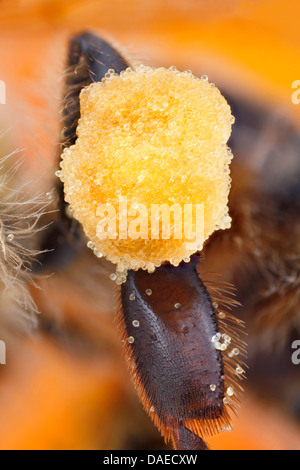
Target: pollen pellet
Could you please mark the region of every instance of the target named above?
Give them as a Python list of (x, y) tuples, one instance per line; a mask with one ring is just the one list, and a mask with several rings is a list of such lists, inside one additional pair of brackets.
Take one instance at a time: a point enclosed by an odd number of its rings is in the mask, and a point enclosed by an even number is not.
[(225, 334), (223, 335), (222, 335), (225, 342), (225, 343), (230, 344), (231, 342), (231, 337)]
[(216, 349), (221, 351), (222, 349), (223, 351), (223, 345), (218, 341), (214, 343), (214, 345)]
[(96, 250), (98, 249), (94, 250), (94, 253), (96, 257), (101, 258), (102, 258), (103, 254), (98, 250)]
[(73, 217), (73, 209), (69, 204), (66, 208), (66, 215), (71, 218)]
[[(203, 247), (204, 242), (216, 229), (229, 229), (231, 221), (227, 207), (230, 184), (229, 166), (232, 156), (227, 146), (233, 120), (229, 106), (219, 90), (204, 77), (198, 79), (189, 72), (179, 72), (174, 66), (170, 69), (141, 66), (134, 70), (128, 69), (119, 74), (108, 72), (103, 80), (92, 84), (81, 91), (80, 102), (81, 117), (77, 129), (77, 139), (75, 145), (65, 149), (62, 155), (61, 169), (55, 173), (64, 183), (65, 199), (72, 207), (74, 217), (80, 221), (88, 238), (103, 255), (115, 264), (123, 266), (126, 270), (143, 268), (151, 272), (162, 263), (168, 261), (175, 266)], [(163, 226), (162, 207), (167, 207), (170, 215), (169, 232)], [(203, 208), (203, 223), (198, 225), (197, 206)], [(156, 212), (152, 209), (153, 203), (159, 208)]]
[(220, 334), (222, 333), (218, 333), (216, 334), (212, 337), (211, 342), (216, 343), (220, 341), (222, 335)]

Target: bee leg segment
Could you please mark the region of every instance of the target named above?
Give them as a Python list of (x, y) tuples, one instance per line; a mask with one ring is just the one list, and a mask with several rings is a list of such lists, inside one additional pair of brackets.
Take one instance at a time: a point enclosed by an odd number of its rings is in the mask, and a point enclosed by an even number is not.
[(209, 450), (207, 446), (203, 440), (198, 436), (192, 432), (183, 425), (179, 425), (179, 427), (174, 429), (173, 438), (172, 437), (174, 449), (177, 450), (181, 449), (186, 450)]
[[(84, 32), (73, 36), (70, 40), (67, 66), (68, 70), (66, 74), (62, 114), (62, 123), (63, 129), (61, 150), (74, 144), (77, 138), (76, 131), (80, 114), (80, 107), (79, 96), (82, 88), (94, 82), (102, 80), (110, 68), (118, 72), (126, 69), (129, 65), (116, 49), (104, 40), (89, 32)], [(59, 217), (50, 225), (41, 242), (41, 251), (46, 250), (40, 256), (33, 269), (36, 273), (46, 268), (60, 268), (75, 258), (85, 245), (80, 225), (68, 215), (68, 209), (64, 197), (63, 185), (60, 180), (56, 187), (58, 202)]]
[(63, 136), (63, 148), (68, 147), (74, 144), (76, 140), (76, 130), (80, 114), (80, 109), (79, 96), (82, 88), (89, 85), (94, 82), (98, 82), (102, 80), (110, 68), (118, 73), (130, 66), (115, 48), (105, 41), (92, 33), (85, 32), (73, 36), (70, 40), (68, 62), (71, 72), (66, 74), (64, 103), (63, 110), (63, 123), (64, 127)]
[(224, 408), (224, 368), (222, 355), (215, 345), (220, 334), (215, 310), (210, 296), (197, 271), (198, 255), (194, 255), (189, 263), (182, 262), (177, 268), (166, 263), (150, 274), (142, 270), (129, 271), (127, 280), (121, 287), (121, 295), (119, 309), (119, 319), (122, 330), (126, 354), (133, 379), (144, 407), (167, 440), (172, 439), (175, 448), (190, 449), (205, 448), (202, 437), (219, 431), (224, 424), (229, 424), (229, 419)]

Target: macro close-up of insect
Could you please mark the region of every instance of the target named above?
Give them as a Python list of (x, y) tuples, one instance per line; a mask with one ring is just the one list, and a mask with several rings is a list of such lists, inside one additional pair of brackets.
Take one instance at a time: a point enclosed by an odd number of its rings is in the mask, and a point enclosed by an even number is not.
[[(197, 52), (185, 60), (172, 47), (157, 59), (150, 49), (143, 60), (89, 20), (56, 38), (56, 80), (51, 79), (51, 54), (42, 50), (54, 92), (48, 87), (42, 98), (29, 89), (30, 105), (24, 106), (24, 116), (43, 122), (47, 132), (27, 132), (26, 121), (21, 121), (19, 142), (26, 147), (25, 158), (10, 142), (4, 127), (1, 136), (1, 273), (3, 298), (0, 318), (0, 414), (3, 415), (0, 435), (0, 449), (64, 449), (191, 451), (215, 449), (297, 449), (300, 436), (299, 315), (300, 131), (297, 115), (263, 98), (249, 78), (248, 94), (241, 87), (232, 65), (215, 67), (207, 50), (198, 64)], [(183, 57), (189, 57), (181, 35), (177, 47), (182, 45)], [(30, 74), (25, 65), (19, 64), (20, 73)], [(129, 38), (133, 50), (138, 38)]]
[[(123, 281), (118, 298), (118, 316), (127, 358), (133, 379), (145, 408), (168, 442), (171, 438), (175, 449), (202, 449), (206, 447), (202, 437), (230, 425), (230, 420), (226, 406), (233, 404), (240, 389), (239, 379), (244, 375), (243, 361), (239, 362), (236, 357), (245, 353), (244, 343), (239, 336), (239, 321), (229, 314), (217, 309), (219, 304), (226, 308), (235, 302), (222, 294), (222, 287), (213, 284), (209, 293), (197, 270), (199, 254), (175, 264), (165, 263), (153, 272), (140, 269), (129, 269), (126, 281), (124, 270), (110, 276), (119, 284)], [(63, 113), (64, 141), (63, 148), (70, 148), (77, 140), (76, 130), (80, 117), (79, 94), (84, 87), (93, 82), (98, 82), (113, 73), (119, 74), (125, 70), (131, 72), (124, 58), (109, 44), (91, 33), (82, 33), (73, 37), (70, 42), (69, 62), (70, 70), (67, 75)], [(47, 265), (47, 255), (52, 260), (56, 255), (57, 230), (61, 230), (63, 242), (67, 245), (70, 231), (75, 236), (79, 229), (72, 220), (72, 215), (64, 202), (64, 195), (60, 187), (60, 209), (62, 219), (53, 232), (49, 226), (45, 245), (46, 251), (50, 248), (49, 235), (54, 242), (52, 251), (44, 253), (40, 269)], [(94, 251), (97, 258), (104, 256), (90, 240), (87, 244)], [(88, 185), (93, 184), (92, 170), (88, 170)], [(56, 173), (64, 182), (66, 177), (59, 169)], [(226, 364), (221, 352), (227, 350)], [(225, 292), (230, 291), (230, 285), (224, 285)], [(168, 97), (168, 90), (164, 89), (163, 95)], [(230, 324), (225, 327), (226, 315)], [(151, 254), (151, 260), (155, 261), (155, 253)], [(127, 259), (125, 254), (120, 260)], [(130, 247), (126, 249), (131, 255)]]

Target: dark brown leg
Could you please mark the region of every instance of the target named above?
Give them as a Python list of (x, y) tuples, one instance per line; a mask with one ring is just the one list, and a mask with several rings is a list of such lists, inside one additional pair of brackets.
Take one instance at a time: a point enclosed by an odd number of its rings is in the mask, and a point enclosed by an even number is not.
[(197, 271), (198, 256), (194, 255), (189, 263), (182, 262), (177, 268), (166, 263), (151, 274), (141, 270), (129, 272), (127, 281), (121, 288), (121, 321), (128, 360), (139, 395), (146, 409), (166, 439), (172, 439), (176, 447), (182, 449), (197, 449), (206, 447), (198, 435), (202, 429), (214, 430), (214, 423), (222, 420), (224, 408), (224, 370), (221, 352), (216, 349), (213, 339), (219, 332), (215, 309), (210, 296)]

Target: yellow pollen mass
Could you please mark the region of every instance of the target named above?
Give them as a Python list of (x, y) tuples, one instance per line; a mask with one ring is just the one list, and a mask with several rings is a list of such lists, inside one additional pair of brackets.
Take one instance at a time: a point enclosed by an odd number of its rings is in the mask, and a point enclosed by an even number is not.
[[(234, 120), (229, 106), (219, 90), (204, 77), (200, 79), (193, 76), (191, 72), (179, 72), (173, 67), (169, 69), (141, 66), (134, 70), (128, 69), (120, 74), (109, 73), (104, 80), (92, 84), (82, 90), (80, 97), (81, 116), (78, 124), (76, 144), (63, 151), (59, 175), (64, 183), (65, 199), (69, 203), (74, 218), (80, 221), (93, 249), (98, 257), (104, 256), (117, 265), (117, 271), (125, 273), (129, 269), (147, 269), (150, 273), (164, 262), (169, 262), (175, 266), (195, 252), (202, 249), (204, 242), (215, 230), (229, 228), (231, 222), (227, 207), (230, 184), (230, 174), (229, 165), (233, 155), (227, 145)], [(124, 273), (120, 282), (127, 278)]]

